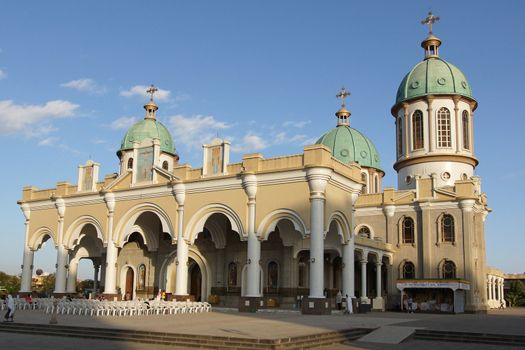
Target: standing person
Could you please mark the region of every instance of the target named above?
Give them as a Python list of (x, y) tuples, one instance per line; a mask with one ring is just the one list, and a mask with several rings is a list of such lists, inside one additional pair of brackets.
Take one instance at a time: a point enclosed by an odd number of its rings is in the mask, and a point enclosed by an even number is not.
[(348, 294), (347, 293), (345, 297), (346, 309), (346, 313), (348, 314), (352, 314), (353, 312), (352, 298), (348, 296)]
[(337, 310), (341, 310), (342, 308), (342, 298), (343, 300), (342, 296), (341, 291), (338, 291), (337, 295), (336, 296), (336, 304)]
[(407, 313), (409, 312), (408, 296), (409, 295), (405, 294), (403, 296), (403, 306)]
[(13, 322), (13, 319), (15, 311), (15, 303), (13, 298), (11, 294), (10, 293), (7, 297), (6, 303), (7, 305), (7, 312), (5, 316), (6, 323), (7, 322)]

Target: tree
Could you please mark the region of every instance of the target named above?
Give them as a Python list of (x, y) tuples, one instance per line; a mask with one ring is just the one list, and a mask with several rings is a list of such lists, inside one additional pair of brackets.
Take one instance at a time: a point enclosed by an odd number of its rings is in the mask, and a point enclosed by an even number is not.
[(19, 291), (20, 287), (20, 278), (17, 276), (13, 276), (3, 272), (0, 272), (0, 287), (4, 288), (6, 289), (8, 293), (13, 294), (17, 293)]
[(525, 305), (525, 286), (522, 281), (518, 280), (516, 280), (511, 282), (509, 291), (506, 296), (510, 306), (521, 306)]

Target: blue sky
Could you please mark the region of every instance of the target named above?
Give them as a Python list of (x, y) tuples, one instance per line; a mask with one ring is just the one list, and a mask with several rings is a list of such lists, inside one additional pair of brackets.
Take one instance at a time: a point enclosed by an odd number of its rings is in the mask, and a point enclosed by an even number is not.
[[(395, 128), (390, 112), (400, 80), (424, 56), (420, 44), (428, 32), (420, 23), (430, 8), (442, 19), (434, 26), (434, 33), (442, 39), (441, 57), (461, 68), (468, 78), (479, 105), (474, 118), (476, 155), (480, 161), (477, 171), (493, 212), (486, 221), (487, 263), (508, 272), (525, 272), (525, 232), (521, 216), (525, 208), (519, 188), (525, 173), (522, 151), (525, 147), (525, 139), (522, 134), (525, 124), (521, 107), (525, 77), (522, 15), (525, 9), (524, 1), (487, 2), (471, 1), (384, 1), (149, 1), (14, 1), (2, 3), (3, 18), (0, 22), (0, 146), (2, 159), (0, 209), (0, 269), (12, 273), (20, 273), (24, 233), (23, 216), (16, 203), (25, 185), (48, 188), (63, 180), (76, 183), (77, 166), (90, 158), (101, 163), (101, 176), (117, 171), (118, 160), (115, 153), (128, 126), (143, 117), (142, 106), (146, 100), (142, 87), (153, 83), (161, 89), (157, 97), (159, 119), (170, 128), (182, 162), (201, 167), (201, 144), (218, 135), (232, 140), (233, 161), (240, 160), (243, 153), (260, 152), (267, 157), (301, 152), (304, 145), (336, 125), (334, 113), (340, 105), (334, 96), (343, 84), (352, 94), (346, 105), (352, 112), (351, 125), (366, 134), (377, 146), (386, 175), (384, 186), (396, 186), (396, 175), (392, 167), (395, 155)], [(35, 255), (35, 268), (53, 271), (56, 258), (54, 247), (46, 246)], [(88, 263), (81, 266), (80, 277), (90, 277)]]

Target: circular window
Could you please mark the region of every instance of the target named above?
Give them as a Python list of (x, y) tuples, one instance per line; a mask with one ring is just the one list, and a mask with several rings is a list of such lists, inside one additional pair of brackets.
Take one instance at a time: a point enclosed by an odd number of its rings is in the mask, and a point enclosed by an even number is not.
[(340, 151), (340, 155), (344, 157), (347, 157), (349, 154), (349, 150), (347, 149), (343, 149)]
[(360, 154), (362, 158), (366, 158), (367, 156), (367, 152), (364, 150), (363, 149), (360, 153)]
[(405, 181), (406, 184), (410, 184), (412, 181), (412, 177), (410, 176), (406, 176)]
[(461, 86), (466, 89), (467, 87), (467, 82), (465, 81), (461, 81)]
[(449, 172), (443, 172), (441, 176), (443, 180), (447, 180), (450, 179), (451, 176)]
[(421, 84), (417, 81), (415, 81), (411, 83), (411, 88), (415, 89), (419, 87), (420, 85)]
[(465, 173), (464, 172), (461, 176), (462, 181), (463, 180), (467, 180), (468, 179), (468, 175)]
[(443, 85), (445, 85), (446, 81), (447, 80), (443, 77), (442, 77), (437, 80), (438, 84)]

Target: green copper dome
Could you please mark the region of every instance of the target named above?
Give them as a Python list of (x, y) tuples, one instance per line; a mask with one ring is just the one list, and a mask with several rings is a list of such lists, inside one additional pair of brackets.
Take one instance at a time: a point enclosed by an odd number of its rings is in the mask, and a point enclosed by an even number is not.
[(364, 135), (355, 129), (347, 125), (338, 125), (337, 127), (329, 131), (320, 137), (316, 142), (316, 144), (322, 144), (326, 146), (331, 150), (333, 157), (342, 162), (345, 163), (357, 162), (362, 166), (375, 168), (381, 171), (380, 162), (380, 157), (373, 143)]
[(116, 153), (118, 154), (124, 150), (133, 149), (133, 143), (137, 142), (139, 143), (146, 139), (159, 139), (161, 151), (175, 155), (176, 153), (171, 135), (167, 128), (161, 123), (155, 119), (151, 118), (146, 118), (134, 124), (126, 133), (122, 140), (120, 150)]
[(464, 74), (456, 67), (438, 57), (430, 57), (419, 63), (404, 77), (398, 89), (396, 99), (396, 104), (418, 97), (429, 95), (460, 95), (469, 98), (473, 100), (471, 88)]

